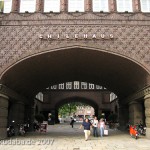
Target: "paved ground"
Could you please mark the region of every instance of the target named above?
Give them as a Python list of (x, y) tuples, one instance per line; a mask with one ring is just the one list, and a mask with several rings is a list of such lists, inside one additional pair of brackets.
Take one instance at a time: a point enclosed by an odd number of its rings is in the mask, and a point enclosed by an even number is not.
[(91, 135), (90, 140), (86, 141), (84, 140), (84, 136), (83, 129), (79, 130), (79, 124), (76, 124), (74, 128), (73, 129), (68, 125), (65, 124), (61, 125), (52, 125), (48, 126), (48, 132), (46, 133), (38, 133), (40, 132), (29, 133), (24, 137), (20, 136), (11, 138), (4, 141), (1, 141), (0, 150), (52, 150), (150, 150), (150, 140), (146, 139), (146, 137), (142, 137), (142, 135), (138, 140), (134, 140), (136, 139), (130, 137), (129, 134), (121, 132), (121, 131), (109, 129), (109, 135), (102, 138), (98, 137), (98, 138), (92, 136)]

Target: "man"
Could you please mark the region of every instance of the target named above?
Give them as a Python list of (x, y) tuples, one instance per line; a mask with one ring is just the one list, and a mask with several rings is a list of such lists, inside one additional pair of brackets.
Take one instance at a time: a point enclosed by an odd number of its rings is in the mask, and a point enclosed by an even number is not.
[(85, 119), (85, 120), (82, 124), (79, 129), (81, 129), (83, 125), (84, 129), (85, 137), (85, 141), (87, 141), (90, 135), (90, 130), (91, 124), (88, 119)]
[(72, 127), (72, 129), (75, 121), (74, 118), (71, 118), (71, 120), (70, 124)]

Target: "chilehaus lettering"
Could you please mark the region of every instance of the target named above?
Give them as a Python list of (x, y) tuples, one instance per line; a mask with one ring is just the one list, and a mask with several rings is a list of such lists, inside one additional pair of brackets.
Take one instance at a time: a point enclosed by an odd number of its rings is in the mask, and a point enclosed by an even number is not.
[(91, 34), (93, 35), (89, 34), (81, 34), (83, 35), (79, 34), (73, 34), (75, 35), (66, 34), (50, 34), (44, 35), (40, 34), (39, 37), (39, 39), (48, 40), (58, 40), (56, 39), (60, 40), (59, 39), (67, 40), (71, 39), (70, 40), (76, 39), (77, 41), (78, 39), (82, 40), (82, 39), (87, 40), (98, 39), (96, 40), (103, 39), (107, 39), (105, 40), (110, 39), (114, 39), (114, 35), (112, 34)]

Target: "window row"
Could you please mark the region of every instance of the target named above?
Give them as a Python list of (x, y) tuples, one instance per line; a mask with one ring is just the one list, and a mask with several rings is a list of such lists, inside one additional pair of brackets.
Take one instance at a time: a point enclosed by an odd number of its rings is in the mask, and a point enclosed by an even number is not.
[[(20, 0), (20, 8), (19, 12), (23, 13), (27, 11), (30, 12), (35, 12), (36, 8), (36, 0)], [(60, 0), (44, 0), (44, 12), (60, 12)], [(84, 0), (68, 0), (68, 12), (77, 12), (75, 11), (84, 12), (85, 7), (84, 9), (85, 3), (84, 5)], [(93, 4), (93, 12), (98, 12), (102, 11), (105, 12), (109, 12), (109, 6), (108, 1), (110, 0), (92, 0)], [(129, 12), (133, 12), (133, 7), (132, 0), (116, 0), (117, 2), (117, 11), (119, 12), (123, 12), (127, 11)], [(11, 12), (12, 2), (12, 0), (0, 0), (0, 12), (8, 13)], [(150, 12), (150, 0), (140, 0), (141, 4), (141, 11), (144, 12)]]

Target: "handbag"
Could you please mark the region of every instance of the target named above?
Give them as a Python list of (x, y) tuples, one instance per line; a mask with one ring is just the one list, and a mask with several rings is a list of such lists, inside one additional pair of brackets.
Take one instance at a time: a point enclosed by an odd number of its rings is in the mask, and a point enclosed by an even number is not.
[(108, 130), (105, 129), (104, 131), (104, 135), (108, 135)]

